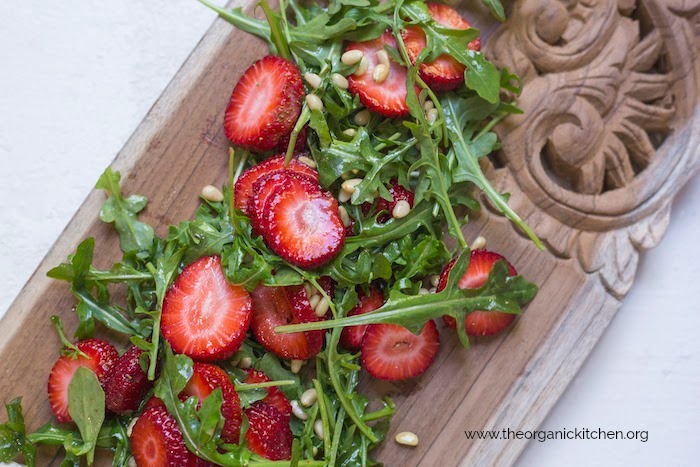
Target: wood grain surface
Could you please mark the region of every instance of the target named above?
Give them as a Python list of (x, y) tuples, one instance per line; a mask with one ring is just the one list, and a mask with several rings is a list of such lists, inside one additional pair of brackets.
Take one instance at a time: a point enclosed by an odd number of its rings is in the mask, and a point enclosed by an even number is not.
[[(363, 381), (363, 388), (376, 395), (393, 394), (398, 408), (389, 438), (399, 431), (415, 431), (422, 442), (414, 449), (402, 447), (390, 440), (378, 449), (378, 458), (388, 466), (512, 465), (526, 440), (468, 440), (463, 431), (483, 429), (536, 430), (615, 314), (633, 280), (639, 253), (656, 245), (667, 228), (672, 198), (697, 169), (700, 157), (700, 109), (698, 102), (700, 0), (523, 0), (515, 4), (510, 20), (496, 29), (476, 2), (464, 2), (487, 37), (493, 30), (486, 53), (499, 64), (517, 72), (526, 83), (520, 104), (526, 115), (505, 121), (499, 128), (504, 148), (487, 163), (489, 174), (501, 190), (512, 194), (510, 202), (546, 242), (549, 251), (541, 252), (515, 231), (508, 221), (486, 209), (464, 228), (468, 240), (484, 234), (491, 249), (505, 253), (521, 273), (542, 287), (522, 318), (507, 333), (491, 338), (475, 338), (471, 352), (464, 351), (453, 333), (441, 329), (442, 349), (435, 364), (419, 380), (394, 384)], [(168, 224), (193, 216), (201, 188), (208, 184), (221, 185), (226, 178), (228, 142), (222, 132), (223, 112), (234, 84), (245, 69), (267, 51), (264, 43), (217, 20), (111, 165), (122, 173), (124, 192), (145, 194), (150, 200), (143, 218), (163, 234)], [(109, 266), (119, 255), (117, 236), (97, 218), (104, 194), (92, 192), (0, 322), (0, 393), (5, 401), (22, 394), (28, 425), (32, 430), (52, 418), (44, 390), (48, 372), (57, 355), (58, 341), (47, 317), (57, 313), (71, 330), (75, 327), (74, 300), (65, 284), (46, 279), (46, 271), (63, 261), (84, 237), (95, 236), (97, 266)], [(50, 465), (54, 452), (44, 451), (37, 465)], [(252, 10), (251, 2), (240, 1), (245, 10)]]

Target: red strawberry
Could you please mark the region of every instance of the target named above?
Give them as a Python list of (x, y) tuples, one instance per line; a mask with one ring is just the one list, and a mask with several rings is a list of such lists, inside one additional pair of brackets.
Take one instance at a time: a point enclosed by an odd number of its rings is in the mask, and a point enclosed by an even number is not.
[(269, 351), (282, 358), (303, 360), (311, 358), (320, 352), (323, 344), (324, 331), (315, 331), (280, 334), (274, 331), (276, 327), (284, 325), (319, 321), (309, 303), (303, 286), (273, 287), (259, 285), (251, 294), (253, 303), (253, 317), (251, 325), (251, 329), (258, 342)]
[(249, 428), (245, 435), (247, 446), (251, 451), (269, 460), (289, 460), (291, 456), (291, 450), (293, 438), (289, 424), (290, 418), (279, 412), (274, 406), (258, 401), (245, 411), (249, 422)]
[(294, 63), (278, 56), (266, 56), (247, 69), (235, 87), (225, 113), (224, 130), (228, 139), (235, 144), (250, 150), (263, 152), (275, 149), (283, 138), (291, 132), (301, 111), (304, 94), (304, 88), (301, 75), (298, 68)]
[[(267, 387), (267, 395), (261, 402), (265, 403), (274, 407), (283, 415), (290, 417), (291, 415), (291, 406), (289, 401), (282, 391), (277, 387)], [(248, 384), (252, 384), (271, 381), (264, 372), (251, 369), (247, 370), (248, 375), (244, 382)]]
[[(300, 152), (305, 150), (307, 141), (308, 133), (308, 125), (304, 125), (298, 135), (294, 149), (295, 152)], [(290, 141), (291, 133), (282, 137), (278, 145), (277, 150), (286, 153)]]
[(330, 276), (322, 276), (317, 279), (317, 282), (324, 291), (329, 297), (333, 298), (335, 293), (335, 283)]
[(318, 172), (305, 164), (301, 163), (295, 158), (291, 160), (289, 165), (285, 168), (284, 165), (285, 154), (280, 154), (269, 158), (262, 162), (245, 170), (237, 180), (234, 187), (234, 203), (236, 208), (250, 215), (248, 204), (254, 193), (254, 184), (257, 180), (265, 175), (286, 169), (309, 176), (315, 181), (318, 181)]
[[(447, 54), (443, 54), (434, 61), (420, 64), (419, 72), (421, 77), (429, 87), (435, 91), (446, 91), (458, 88), (464, 81), (465, 66)], [(450, 7), (442, 4), (428, 3), (428, 12), (438, 24), (452, 29), (463, 30), (470, 28), (470, 23), (462, 17), (457, 11)], [(403, 33), (404, 42), (410, 59), (414, 64), (419, 54), (426, 47), (426, 36), (420, 26), (410, 26), (405, 29)], [(480, 51), (480, 39), (478, 38), (468, 44), (468, 48), (473, 51)]]
[(229, 284), (222, 270), (220, 256), (212, 256), (198, 259), (184, 269), (167, 292), (163, 303), (161, 321), (161, 330), (165, 339), (169, 342), (175, 352), (185, 354), (196, 360), (213, 361), (226, 359), (238, 350), (246, 334), (251, 318), (251, 300), (249, 294), (241, 287)]
[(112, 373), (112, 369), (119, 358), (117, 350), (109, 343), (100, 339), (87, 339), (75, 343), (76, 347), (89, 358), (79, 355), (74, 358), (70, 356), (61, 356), (53, 366), (48, 381), (48, 396), (52, 411), (59, 422), (67, 422), (72, 421), (68, 411), (68, 387), (77, 369), (82, 366), (91, 370), (97, 377), (104, 389)]
[(439, 349), (439, 335), (435, 324), (432, 320), (427, 322), (419, 335), (414, 334), (402, 326), (391, 324), (373, 324), (368, 326), (362, 344), (362, 361), (369, 374), (376, 378), (386, 380), (400, 380), (418, 376), (425, 372), (433, 361)]
[(128, 413), (137, 410), (143, 398), (152, 386), (152, 382), (148, 380), (147, 375), (141, 368), (139, 360), (144, 351), (135, 346), (131, 346), (117, 361), (105, 389), (107, 408), (113, 412), (120, 414)]
[[(361, 295), (358, 303), (348, 314), (348, 316), (358, 315), (368, 313), (381, 307), (384, 303), (384, 298), (382, 292), (375, 288), (370, 288), (369, 295)], [(343, 328), (340, 339), (341, 345), (346, 349), (355, 351), (360, 350), (365, 333), (368, 325), (361, 325), (357, 326), (352, 326)]]
[[(478, 288), (484, 285), (492, 268), (498, 260), (506, 260), (502, 255), (481, 249), (483, 250), (472, 250), (469, 264), (465, 273), (458, 283), (458, 287), (462, 289), (471, 288)], [(467, 334), (472, 336), (483, 335), (493, 335), (503, 330), (514, 321), (516, 315), (494, 311), (473, 311), (465, 317), (465, 326)], [(445, 288), (448, 275), (456, 260), (452, 260), (443, 270), (437, 288), (438, 293)], [(450, 316), (444, 316), (443, 319), (448, 326), (454, 328), (456, 327), (455, 319)], [(518, 271), (508, 262), (509, 276), (516, 276)]]
[(151, 408), (156, 407), (165, 407), (165, 405), (162, 400), (154, 396), (151, 396), (146, 402), (144, 405), (144, 411)]
[(337, 200), (328, 192), (323, 190), (308, 178), (295, 174), (281, 182), (275, 192), (269, 196), (262, 214), (260, 227), (263, 233), (263, 238), (271, 249), (281, 257), (293, 264), (308, 269), (320, 266), (331, 260), (342, 247), (345, 239), (345, 229), (339, 215)]
[[(293, 177), (294, 172), (290, 170), (279, 170), (264, 175), (253, 183), (253, 194), (248, 203), (248, 213), (250, 218), (254, 233), (258, 235), (264, 234), (262, 227), (266, 204), (271, 195), (281, 186), (283, 182)], [(317, 181), (302, 173), (297, 173), (298, 176), (307, 178), (311, 182), (316, 185)]]
[(203, 465), (198, 463), (195, 455), (188, 451), (181, 432), (176, 421), (167, 411), (164, 407), (152, 407), (143, 412), (134, 426), (130, 438), (132, 452), (137, 465), (141, 467), (177, 467)]
[(221, 368), (212, 364), (204, 363), (195, 363), (193, 368), (194, 372), (180, 396), (195, 396), (202, 402), (215, 388), (221, 388), (222, 391), (223, 401), (221, 408), (221, 413), (225, 421), (221, 434), (223, 442), (237, 444), (239, 440), (242, 418), (240, 400), (235, 390), (235, 387), (229, 378), (228, 374)]
[[(389, 191), (392, 196), (392, 200), (390, 201), (380, 197), (376, 200), (375, 212), (387, 211), (378, 216), (377, 220), (382, 223), (386, 222), (391, 218), (393, 210), (399, 201), (407, 201), (412, 208), (414, 204), (414, 193), (408, 189), (399, 184), (397, 179), (392, 179), (388, 188)], [(363, 203), (362, 207), (363, 212), (366, 216), (371, 210), (371, 203)]]
[(381, 37), (365, 42), (353, 42), (349, 44), (346, 50), (361, 50), (368, 61), (367, 71), (361, 76), (352, 75), (348, 76), (349, 88), (350, 92), (357, 95), (364, 106), (386, 117), (393, 118), (409, 115), (409, 111), (406, 101), (406, 82), (407, 70), (396, 62), (390, 61), (389, 66), (389, 74), (385, 81), (381, 83), (374, 82), (373, 73), (376, 66), (380, 64), (377, 52), (384, 49), (384, 44), (396, 48), (396, 42), (391, 32), (387, 31)]

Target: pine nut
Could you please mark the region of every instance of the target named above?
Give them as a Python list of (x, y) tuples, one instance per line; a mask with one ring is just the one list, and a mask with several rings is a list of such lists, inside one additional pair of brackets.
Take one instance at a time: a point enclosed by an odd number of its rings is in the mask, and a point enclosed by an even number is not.
[(299, 419), (302, 420), (306, 420), (309, 418), (308, 414), (304, 411), (297, 400), (292, 400), (290, 403), (292, 409), (292, 413)]
[(420, 288), (418, 294), (421, 295), (425, 295), (430, 294), (430, 291), (426, 288)]
[(402, 218), (408, 215), (411, 211), (411, 207), (408, 201), (404, 200), (399, 200), (396, 204), (392, 211), (392, 217), (396, 219)]
[(320, 296), (322, 295), (315, 294), (314, 295), (313, 294), (309, 300), (309, 303), (312, 309), (315, 309), (322, 297)]
[(388, 66), (383, 64), (378, 64), (374, 69), (372, 75), (374, 81), (379, 84), (383, 83), (388, 78), (390, 70)]
[(247, 369), (251, 368), (252, 364), (252, 360), (251, 357), (246, 356), (241, 359), (238, 365), (239, 368), (243, 369)]
[(351, 194), (355, 192), (357, 186), (364, 180), (361, 178), (354, 178), (344, 181), (342, 184), (342, 190), (347, 192)]
[(322, 317), (326, 315), (330, 306), (329, 301), (325, 298), (327, 297), (322, 297), (314, 309), (315, 315), (318, 317)]
[(341, 204), (350, 200), (352, 196), (352, 194), (346, 191), (341, 189), (338, 196), (338, 200)]
[(343, 89), (347, 89), (349, 88), (349, 84), (347, 79), (342, 75), (338, 73), (333, 73), (331, 76), (331, 82), (336, 86), (339, 88)]
[(423, 107), (423, 108), (426, 112), (434, 108), (434, 103), (430, 100), (428, 99), (424, 102)]
[(354, 137), (356, 134), (357, 133), (355, 129), (351, 128), (350, 128), (343, 131), (343, 134), (350, 137)]
[(315, 446), (313, 446), (312, 449), (312, 453), (314, 457), (318, 455), (318, 448)]
[(349, 50), (344, 53), (341, 57), (341, 62), (346, 65), (351, 66), (361, 61), (364, 56), (364, 52), (357, 50)]
[(127, 436), (130, 437), (132, 433), (133, 429), (139, 418), (140, 417), (134, 417), (136, 418), (132, 419), (127, 428), (126, 433), (127, 431)]
[(313, 427), (316, 435), (319, 439), (323, 440), (325, 437), (325, 435), (322, 421), (321, 419), (317, 419), (314, 423)]
[(395, 438), (396, 442), (402, 445), (409, 446), (417, 446), (419, 441), (417, 435), (412, 432), (402, 432), (397, 434)]
[(390, 65), (390, 59), (388, 54), (385, 50), (381, 50), (376, 53), (376, 56), (380, 64), (385, 64), (388, 68)]
[(131, 456), (128, 461), (128, 467), (138, 467), (137, 463), (134, 457), (132, 456)]
[(339, 206), (338, 210), (341, 220), (342, 221), (344, 226), (347, 227), (351, 225), (351, 219), (347, 211), (344, 206)]
[(306, 407), (310, 407), (317, 401), (318, 397), (317, 392), (315, 388), (310, 388), (305, 391), (302, 395), (300, 399), (301, 404)]
[(363, 126), (368, 124), (370, 119), (370, 114), (368, 110), (363, 110), (359, 112), (354, 116), (354, 122), (359, 126)]
[(359, 63), (359, 64), (356, 70), (353, 74), (359, 77), (364, 75), (367, 71), (369, 66), (369, 62), (367, 58), (363, 56)]
[(304, 360), (300, 360), (294, 359), (290, 361), (290, 370), (295, 374), (299, 373), (303, 364), (304, 364)]
[(308, 72), (304, 74), (304, 78), (310, 86), (314, 89), (316, 89), (321, 85), (322, 79), (318, 74)]
[(434, 124), (438, 117), (438, 113), (437, 109), (434, 108), (430, 109), (426, 112), (426, 118), (429, 124)]
[(223, 193), (219, 189), (212, 185), (208, 185), (202, 188), (201, 194), (202, 198), (212, 202), (219, 202), (223, 201), (224, 197)]
[(306, 97), (306, 102), (309, 109), (314, 110), (323, 110), (324, 106), (323, 102), (320, 97), (314, 94), (308, 94)]
[(437, 284), (438, 286), (440, 280), (440, 276), (438, 275), (432, 275), (430, 278), (430, 282), (433, 287), (437, 287)]
[(306, 156), (299, 156), (298, 161), (314, 169), (318, 166), (317, 165), (314, 160)]
[(486, 240), (483, 236), (479, 236), (472, 242), (471, 249), (474, 250), (483, 249), (486, 245)]

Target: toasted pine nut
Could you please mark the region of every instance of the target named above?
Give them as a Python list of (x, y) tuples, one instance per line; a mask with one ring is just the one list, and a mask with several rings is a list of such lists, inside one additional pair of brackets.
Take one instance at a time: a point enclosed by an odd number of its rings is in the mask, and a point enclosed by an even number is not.
[(323, 440), (325, 437), (324, 429), (323, 424), (321, 419), (317, 419), (314, 423), (313, 427), (316, 435), (319, 439)]
[(292, 409), (292, 413), (299, 419), (302, 420), (306, 420), (310, 417), (308, 415), (299, 404), (300, 403), (296, 400), (292, 400), (290, 403)]
[(383, 83), (388, 78), (390, 70), (388, 66), (383, 64), (378, 64), (374, 69), (372, 75), (374, 81), (379, 84)]
[(318, 317), (322, 317), (326, 315), (330, 306), (329, 301), (325, 298), (327, 297), (322, 297), (319, 301), (314, 309), (315, 315)]
[(344, 129), (343, 134), (350, 137), (354, 137), (356, 134), (357, 133), (355, 129), (351, 128), (349, 128), (345, 130)]
[(472, 250), (483, 249), (486, 245), (486, 239), (482, 236), (478, 236), (472, 243), (471, 248)]
[(321, 295), (317, 294), (313, 294), (309, 300), (309, 303), (312, 309), (315, 309), (322, 297)]
[(317, 165), (314, 160), (306, 156), (299, 156), (298, 161), (314, 169), (318, 166)]
[(324, 106), (323, 102), (320, 97), (314, 94), (308, 94), (306, 97), (306, 102), (310, 110), (323, 110)]
[(310, 86), (314, 89), (316, 89), (321, 85), (322, 79), (318, 74), (308, 72), (304, 74), (304, 78)]
[(312, 453), (314, 457), (318, 455), (318, 448), (315, 446), (313, 446), (312, 449)]
[(238, 367), (242, 369), (247, 369), (251, 367), (252, 365), (252, 358), (247, 356), (242, 358), (238, 364)]
[(352, 196), (352, 194), (346, 191), (341, 189), (338, 195), (338, 200), (341, 204), (350, 200)]
[(318, 397), (317, 392), (315, 388), (310, 388), (305, 391), (301, 396), (300, 401), (302, 405), (306, 407), (310, 407), (317, 401)]
[(219, 202), (223, 201), (224, 197), (223, 193), (219, 189), (212, 185), (208, 185), (202, 188), (201, 194), (202, 198), (212, 202)]
[(290, 364), (290, 369), (293, 373), (298, 374), (301, 369), (302, 365), (304, 364), (304, 360), (291, 359)]
[(390, 65), (390, 59), (388, 54), (385, 50), (381, 50), (376, 53), (377, 59), (378, 59), (380, 64), (385, 64), (388, 68)]
[(437, 293), (437, 288), (435, 287), (431, 287), (429, 290), (430, 293), (432, 294)]
[(438, 284), (440, 280), (440, 276), (438, 275), (432, 275), (430, 278), (430, 282), (433, 287), (437, 287)]
[(419, 292), (417, 293), (420, 295), (426, 295), (430, 293), (430, 291), (426, 288), (420, 288)]
[(128, 467), (138, 467), (137, 463), (134, 457), (132, 456), (131, 456), (128, 461)]
[(361, 61), (364, 56), (364, 52), (360, 50), (349, 50), (344, 53), (341, 57), (341, 62), (346, 65), (351, 66)]
[(353, 74), (358, 77), (364, 75), (367, 71), (369, 66), (369, 62), (367, 58), (363, 56), (356, 70)]
[(354, 116), (354, 122), (359, 126), (363, 126), (368, 124), (370, 118), (370, 114), (368, 110), (363, 110), (359, 112)]
[(331, 76), (331, 82), (336, 86), (342, 89), (347, 89), (349, 88), (349, 84), (347, 79), (342, 75), (338, 73), (333, 73)]
[(357, 186), (364, 180), (361, 178), (354, 178), (344, 181), (342, 184), (342, 190), (347, 192), (351, 194), (355, 192)]
[(132, 433), (134, 427), (139, 418), (140, 417), (134, 417), (136, 418), (132, 419), (127, 428), (126, 432), (128, 437), (130, 437)]
[(430, 109), (426, 112), (426, 118), (429, 124), (434, 124), (438, 117), (438, 113), (437, 109), (434, 108)]
[(397, 434), (395, 438), (396, 442), (402, 445), (409, 446), (417, 446), (419, 441), (417, 435), (412, 432), (402, 432)]
[(434, 108), (434, 103), (430, 100), (428, 99), (424, 101), (423, 108), (426, 112), (427, 111)]
[(396, 204), (392, 211), (392, 217), (398, 219), (402, 218), (409, 214), (411, 210), (411, 207), (408, 201), (404, 200), (399, 200)]
[(344, 226), (347, 227), (351, 225), (351, 220), (349, 215), (347, 211), (344, 206), (339, 206), (338, 210), (341, 220), (342, 221)]

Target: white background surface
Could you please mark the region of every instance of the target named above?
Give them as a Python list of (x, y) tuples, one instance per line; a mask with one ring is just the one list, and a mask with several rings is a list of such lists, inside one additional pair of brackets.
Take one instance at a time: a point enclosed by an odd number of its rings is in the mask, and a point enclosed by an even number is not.
[[(193, 0), (167, 0), (103, 2), (92, 1), (42, 2), (0, 2), (0, 224), (0, 314), (4, 312), (91, 189), (99, 175), (116, 154), (213, 20), (213, 15)], [(524, 466), (656, 465), (698, 465), (700, 417), (700, 341), (697, 336), (700, 331), (700, 245), (700, 184), (696, 178), (679, 196), (673, 211), (671, 226), (660, 246), (643, 256), (635, 285), (626, 302), (574, 381), (545, 422), (543, 429), (596, 428), (649, 431), (649, 441), (552, 441), (529, 444), (518, 464)], [(15, 395), (1, 394), (5, 401)]]

